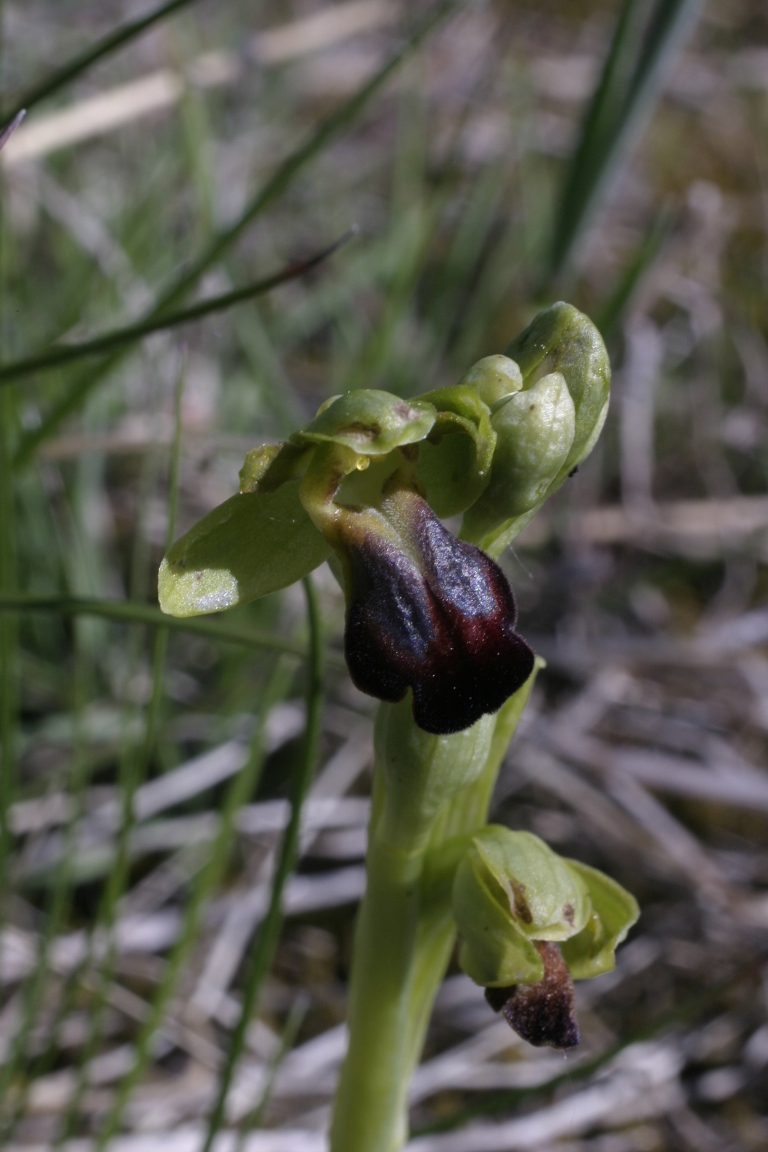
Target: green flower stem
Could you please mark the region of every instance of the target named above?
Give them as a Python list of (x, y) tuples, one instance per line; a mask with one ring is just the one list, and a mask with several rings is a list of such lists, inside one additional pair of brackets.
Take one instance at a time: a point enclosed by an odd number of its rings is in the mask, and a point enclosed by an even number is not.
[(367, 864), (367, 889), (356, 928), (349, 1012), (350, 1041), (338, 1089), (331, 1132), (332, 1152), (396, 1152), (407, 1139), (407, 1099), (409, 1076), (402, 1074), (409, 1064), (409, 987), (412, 977), (419, 920), (420, 881), (424, 862), (424, 851), (409, 852), (374, 838), (369, 848)]
[[(497, 773), (533, 685), (535, 673), (497, 714), (490, 743), (466, 735), (425, 739), (417, 730), (402, 736), (402, 728), (412, 721), (405, 710), (388, 714), (400, 728), (398, 743), (422, 749), (424, 788), (399, 787), (377, 756), (367, 864), (367, 886), (356, 928), (350, 990), (349, 1047), (342, 1070), (331, 1130), (331, 1152), (398, 1152), (408, 1139), (407, 1109), (410, 1079), (421, 1052), (432, 1006), (453, 949), (456, 932), (450, 903), (453, 872), (467, 838), (485, 824)], [(448, 747), (454, 753), (446, 786), (448, 797), (436, 811), (434, 801), (438, 775), (445, 773)], [(457, 791), (456, 779), (461, 768), (471, 783)], [(423, 811), (414, 813), (414, 798), (421, 794)], [(405, 810), (398, 814), (396, 796)]]

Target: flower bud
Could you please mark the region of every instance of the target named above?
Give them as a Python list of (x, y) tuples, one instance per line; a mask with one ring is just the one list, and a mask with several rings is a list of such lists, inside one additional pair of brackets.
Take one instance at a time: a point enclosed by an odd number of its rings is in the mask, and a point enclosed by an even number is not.
[[(497, 437), (490, 480), (479, 499), (467, 512), (461, 534), (498, 553), (498, 537), (505, 544), (543, 500), (551, 495), (578, 463), (588, 455), (602, 427), (607, 412), (610, 368), (601, 336), (589, 319), (571, 306), (560, 302), (541, 312), (507, 350), (507, 357), (490, 357), (478, 363), (469, 375), (492, 411), (491, 425)], [(503, 394), (499, 373), (504, 361), (514, 363), (521, 382)], [(516, 374), (506, 367), (506, 374), (513, 379)]]
[(559, 478), (563, 478), (589, 454), (603, 426), (607, 413), (611, 377), (609, 361), (603, 340), (597, 328), (588, 317), (567, 303), (558, 302), (538, 314), (531, 323), (506, 349), (506, 354), (517, 362), (521, 370), (526, 390), (544, 376), (557, 371), (563, 375), (575, 408), (575, 429), (573, 441)]

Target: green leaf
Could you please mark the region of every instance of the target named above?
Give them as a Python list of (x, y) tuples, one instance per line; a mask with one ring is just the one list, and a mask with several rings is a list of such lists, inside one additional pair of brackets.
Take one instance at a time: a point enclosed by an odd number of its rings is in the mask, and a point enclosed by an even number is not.
[(314, 419), (294, 436), (294, 440), (300, 443), (334, 443), (350, 449), (362, 455), (380, 455), (424, 439), (435, 423), (436, 411), (432, 405), (422, 400), (407, 401), (387, 392), (371, 389), (365, 389), (340, 396), (322, 408)]
[(328, 557), (330, 550), (302, 507), (298, 495), (299, 480), (290, 480), (275, 492), (237, 494), (213, 510), (172, 546), (162, 563), (159, 575), (159, 596), (161, 609), (170, 615), (184, 617), (219, 611), (250, 601), (291, 584), (305, 576)]
[(569, 866), (579, 874), (587, 886), (592, 906), (592, 914), (583, 930), (562, 945), (562, 953), (574, 979), (590, 978), (612, 970), (615, 965), (614, 950), (625, 938), (629, 930), (639, 917), (639, 908), (635, 898), (616, 882), (601, 872), (577, 861), (569, 860)]

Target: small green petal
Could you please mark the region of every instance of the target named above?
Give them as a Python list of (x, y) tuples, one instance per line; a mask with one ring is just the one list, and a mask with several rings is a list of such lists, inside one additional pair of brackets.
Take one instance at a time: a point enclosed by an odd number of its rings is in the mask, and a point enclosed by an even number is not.
[(593, 911), (585, 928), (562, 945), (562, 953), (574, 978), (579, 979), (590, 978), (612, 970), (615, 965), (614, 950), (625, 938), (629, 930), (639, 917), (639, 908), (635, 898), (616, 882), (601, 872), (574, 860), (568, 860), (569, 864), (582, 878), (588, 889)]
[(312, 451), (311, 447), (285, 442), (277, 444), (267, 444), (249, 451), (239, 474), (239, 489), (241, 493), (274, 491), (287, 481), (295, 478), (301, 474)]
[(283, 446), (279, 444), (267, 444), (248, 451), (243, 465), (239, 473), (239, 489), (241, 494), (255, 492), (266, 474), (280, 453)]
[(437, 420), (428, 438), (420, 445), (417, 466), (417, 475), (424, 488), (428, 501), (438, 516), (445, 517), (462, 513), (478, 500), (489, 481), (496, 439), (491, 422), (489, 408), (472, 385), (461, 383), (454, 386), (430, 392), (421, 397), (437, 409)]
[(219, 611), (253, 600), (291, 584), (308, 574), (329, 556), (330, 549), (300, 503), (298, 494), (299, 480), (290, 480), (274, 492), (237, 494), (213, 510), (172, 546), (162, 563), (158, 577), (160, 608), (172, 616), (186, 617)]
[(313, 443), (332, 442), (348, 448), (362, 455), (377, 455), (387, 453), (397, 448), (423, 440), (432, 428), (436, 415), (434, 406), (421, 400), (406, 401), (388, 392), (367, 389), (348, 393), (337, 398), (321, 409), (312, 421), (292, 438), (299, 443)]
[(523, 386), (523, 378), (519, 365), (506, 355), (496, 354), (486, 357), (475, 363), (462, 380), (462, 385), (467, 385), (475, 389), (479, 397), (490, 408), (503, 397), (520, 390)]

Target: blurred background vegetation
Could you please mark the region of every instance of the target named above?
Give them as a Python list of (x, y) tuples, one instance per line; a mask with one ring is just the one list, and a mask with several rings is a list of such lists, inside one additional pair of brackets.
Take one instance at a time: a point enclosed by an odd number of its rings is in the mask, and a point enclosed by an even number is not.
[[(257, 1152), (319, 1152), (344, 1040), (345, 983), (356, 900), (362, 891), (373, 702), (349, 687), (340, 657), (343, 602), (325, 568), (314, 576), (324, 626), (325, 688), (308, 671), (309, 628), (300, 587), (215, 618), (162, 627), (155, 604), (157, 566), (168, 541), (233, 492), (246, 449), (287, 434), (331, 394), (369, 385), (407, 395), (457, 381), (476, 358), (501, 350), (543, 304), (566, 297), (601, 324), (615, 365), (614, 404), (599, 448), (504, 559), (520, 605), (520, 630), (549, 661), (500, 781), (493, 818), (542, 834), (557, 850), (605, 869), (638, 895), (644, 913), (613, 974), (577, 990), (584, 1045), (570, 1058), (524, 1046), (453, 966), (442, 990), (413, 1097), (414, 1152), (494, 1152), (522, 1148), (632, 1152), (765, 1148), (768, 1144), (768, 667), (766, 435), (768, 424), (768, 12), (759, 0), (509, 0), (398, 4), (391, 0), (219, 0), (5, 0), (1, 7), (3, 122), (25, 105), (29, 116), (2, 153), (0, 435), (0, 1119), (3, 1148), (196, 1152), (204, 1145)], [(281, 840), (305, 770), (314, 765), (293, 876)], [(180, 311), (255, 283), (253, 299), (178, 325)], [(296, 267), (357, 225), (357, 236), (302, 275)], [(286, 282), (268, 292), (257, 283), (287, 269)], [(154, 335), (121, 331), (143, 321)]]

